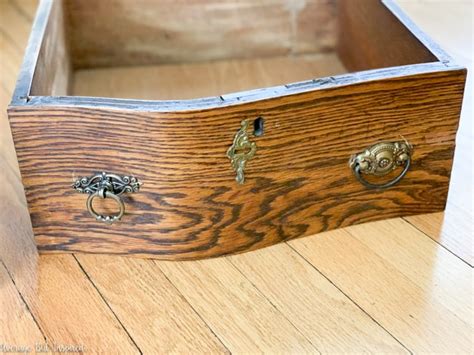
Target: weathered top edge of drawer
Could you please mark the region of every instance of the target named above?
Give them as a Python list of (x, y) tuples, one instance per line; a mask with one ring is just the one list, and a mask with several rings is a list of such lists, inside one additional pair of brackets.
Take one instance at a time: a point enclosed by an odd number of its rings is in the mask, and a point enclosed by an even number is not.
[(440, 61), (431, 63), (415, 64), (389, 68), (370, 70), (320, 78), (278, 86), (257, 89), (212, 97), (182, 100), (145, 100), (99, 97), (71, 96), (31, 96), (24, 99), (13, 99), (9, 107), (9, 112), (24, 108), (45, 107), (64, 107), (71, 106), (75, 107), (112, 109), (132, 111), (165, 112), (198, 111), (248, 103), (319, 90), (333, 89), (353, 85), (358, 85), (375, 81), (392, 80), (411, 76), (424, 75), (445, 75), (449, 72), (456, 73), (460, 72), (466, 75), (467, 69), (458, 65), (448, 66)]

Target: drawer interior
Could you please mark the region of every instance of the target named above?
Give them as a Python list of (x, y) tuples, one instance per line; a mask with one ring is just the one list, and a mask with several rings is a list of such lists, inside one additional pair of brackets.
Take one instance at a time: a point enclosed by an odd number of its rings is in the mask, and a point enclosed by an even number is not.
[(139, 66), (81, 69), (75, 71), (71, 93), (80, 96), (87, 96), (146, 99), (151, 100), (162, 99), (160, 100), (188, 99), (213, 96), (263, 87), (268, 87), (346, 72), (345, 67), (334, 53), (310, 55), (286, 56), (240, 59), (231, 59), (208, 62), (203, 62), (180, 64), (146, 65)]
[(229, 93), (285, 84), (356, 71), (436, 61), (436, 57), (378, 0), (351, 1), (337, 0), (216, 0), (184, 1), (158, 0), (103, 0), (96, 2), (85, 0), (64, 0), (54, 2), (49, 18), (40, 59), (41, 73), (35, 73), (30, 95), (69, 95), (157, 100), (170, 99), (187, 99), (223, 95)]

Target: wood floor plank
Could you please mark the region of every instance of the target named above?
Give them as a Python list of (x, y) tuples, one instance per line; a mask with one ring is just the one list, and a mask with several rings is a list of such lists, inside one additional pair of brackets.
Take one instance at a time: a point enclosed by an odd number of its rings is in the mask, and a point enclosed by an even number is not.
[(38, 0), (7, 0), (5, 1), (9, 1), (10, 5), (12, 6), (26, 18), (32, 21), (34, 18), (38, 4)]
[(121, 321), (141, 350), (145, 353), (229, 353), (226, 349), (184, 298), (164, 275), (156, 264), (151, 260), (144, 260), (112, 256), (75, 255), (107, 302)]
[(281, 244), (272, 247), (231, 257), (231, 262), (271, 301), (311, 342), (321, 353), (347, 353), (351, 352), (388, 353), (404, 353), (408, 352), (402, 345), (359, 308), (311, 265), (286, 244)]
[[(473, 137), (464, 137), (470, 133), (461, 127), (457, 137), (457, 145), (455, 155), (453, 170), (450, 183), (450, 188), (445, 213), (411, 216), (404, 219), (463, 260), (470, 265), (474, 267), (474, 202), (473, 204), (474, 193), (472, 181), (474, 181), (474, 161), (472, 152), (474, 149), (473, 144), (474, 140)], [(468, 117), (465, 115), (464, 104), (463, 109), (463, 119)], [(472, 82), (467, 84), (472, 87)]]
[(314, 353), (318, 350), (274, 307), (262, 293), (258, 290), (225, 258), (220, 258), (203, 261), (183, 262), (155, 262), (199, 314), (232, 353)]
[[(7, 269), (18, 288), (24, 288), (29, 290), (32, 286), (36, 284), (37, 278), (38, 253), (35, 245), (29, 216), (17, 166), (10, 165), (12, 160), (4, 156), (5, 150), (0, 151), (0, 166), (2, 182), (0, 185), (0, 259)], [(0, 114), (0, 127), (3, 127), (4, 115)], [(3, 129), (0, 133), (0, 141), (2, 141), (4, 136)]]
[[(464, 98), (459, 128), (456, 139), (456, 148), (448, 198), (445, 214), (423, 215), (405, 219), (469, 264), (474, 267), (474, 225), (473, 221), (474, 211), (474, 191), (473, 187), (474, 175), (474, 162), (473, 158), (474, 146), (474, 111), (473, 107), (474, 97), (474, 82), (472, 75), (468, 75), (465, 88)], [(397, 0), (402, 9), (429, 35), (447, 51), (457, 63), (466, 67), (471, 74), (474, 67), (474, 56), (472, 36), (472, 1), (445, 2), (441, 1), (433, 1), (428, 7), (423, 1), (403, 0)]]
[[(11, 38), (7, 37), (5, 33), (0, 30), (0, 81), (5, 89), (12, 92), (16, 82), (17, 76), (18, 65), (21, 61), (22, 55), (19, 48), (15, 44)], [(8, 101), (10, 101), (11, 95), (10, 93), (8, 96)]]
[(0, 302), (1, 306), (0, 317), (0, 346), (7, 346), (3, 349), (0, 348), (0, 352), (10, 352), (6, 349), (23, 349), (27, 348), (34, 349), (35, 344), (41, 344), (45, 342), (44, 337), (22, 298), (11, 279), (4, 265), (0, 261)]
[(472, 328), (473, 324), (473, 306), (472, 301), (473, 269), (468, 266), (445, 249), (441, 248), (415, 229), (408, 223), (400, 219), (393, 219), (378, 223), (348, 227), (349, 233), (366, 245), (380, 257), (384, 259), (419, 287), (429, 291), (430, 299), (440, 304), (463, 321)]
[[(34, 243), (29, 214), (26, 206), (26, 202), (21, 181), (5, 108), (9, 101), (11, 92), (8, 87), (3, 86), (5, 69), (4, 62), (0, 59), (0, 109), (0, 159), (0, 175), (2, 183), (0, 185), (0, 260), (2, 279), (0, 283), (0, 317), (6, 317), (0, 321), (0, 343), (28, 346), (34, 348), (35, 343), (44, 344), (45, 340), (29, 311), (25, 311), (28, 307), (18, 289), (33, 291), (37, 281), (38, 252)], [(16, 291), (17, 299), (13, 298)]]
[(391, 220), (357, 226), (322, 234), (316, 237), (293, 241), (289, 243), (294, 249), (310, 262), (379, 323), (413, 352), (469, 353), (472, 349), (472, 323), (467, 320), (473, 315), (470, 310), (472, 299), (472, 269), (467, 265), (423, 234), (400, 219)]
[[(462, 135), (467, 133), (461, 129), (457, 137), (457, 144), (447, 204), (444, 213), (440, 213), (425, 215), (417, 215), (404, 218), (408, 222), (470, 265), (474, 267), (474, 202), (473, 204), (474, 193), (472, 181), (474, 181), (474, 162), (472, 153), (474, 149), (473, 144), (474, 140), (471, 136), (467, 138)], [(468, 117), (463, 114), (463, 119)]]
[(33, 20), (33, 15), (30, 11), (35, 11), (35, 7), (34, 2), (27, 0), (26, 1), (31, 4), (27, 6), (23, 6), (19, 0), (2, 0), (0, 3), (0, 30), (16, 41), (21, 49), (22, 48), (26, 47), (27, 41), (29, 37), (31, 27)]
[(61, 345), (70, 345), (83, 347), (85, 351), (96, 353), (138, 353), (138, 349), (82, 271), (72, 255), (64, 255), (60, 256), (40, 256), (37, 285), (34, 291), (19, 288), (48, 341), (54, 346)]
[(459, 208), (453, 204), (450, 204), (444, 213), (439, 213), (424, 215), (413, 216), (405, 218), (408, 222), (448, 249), (471, 266), (474, 266), (474, 232), (473, 228), (474, 224), (473, 215), (464, 210)]

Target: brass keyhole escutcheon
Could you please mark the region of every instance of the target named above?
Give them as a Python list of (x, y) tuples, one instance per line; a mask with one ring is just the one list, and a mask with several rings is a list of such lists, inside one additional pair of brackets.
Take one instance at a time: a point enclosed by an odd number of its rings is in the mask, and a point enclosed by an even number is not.
[(231, 161), (231, 165), (236, 174), (235, 180), (240, 184), (244, 184), (245, 178), (244, 173), (247, 162), (253, 158), (256, 152), (257, 147), (255, 142), (251, 142), (247, 132), (249, 124), (249, 120), (242, 120), (241, 123), (241, 127), (234, 137), (233, 143), (227, 151), (227, 156)]

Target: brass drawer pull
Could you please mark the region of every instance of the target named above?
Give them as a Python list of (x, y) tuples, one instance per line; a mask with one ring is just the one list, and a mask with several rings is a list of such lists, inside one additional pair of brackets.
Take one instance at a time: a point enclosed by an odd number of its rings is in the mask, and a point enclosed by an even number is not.
[[(141, 185), (137, 178), (128, 176), (121, 176), (114, 174), (110, 174), (103, 172), (90, 177), (82, 177), (74, 182), (73, 187), (77, 192), (89, 194), (86, 204), (87, 209), (92, 216), (97, 220), (110, 224), (120, 220), (123, 216), (125, 212), (125, 207), (120, 195), (124, 193), (131, 193), (138, 192)], [(96, 197), (113, 199), (117, 204), (119, 209), (118, 213), (111, 215), (102, 215), (96, 212), (93, 207), (93, 201)]]
[[(410, 168), (411, 160), (412, 146), (405, 141), (399, 141), (397, 142), (384, 142), (378, 143), (366, 149), (366, 150), (351, 157), (350, 162), (350, 166), (359, 182), (368, 188), (375, 189), (383, 189), (391, 187), (400, 181), (405, 175)], [(385, 183), (375, 184), (367, 181), (363, 175), (385, 176), (397, 168), (403, 166), (403, 169), (397, 177)]]

